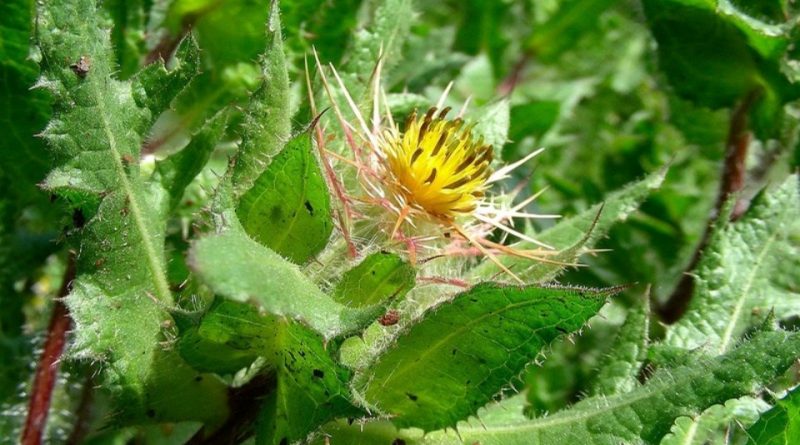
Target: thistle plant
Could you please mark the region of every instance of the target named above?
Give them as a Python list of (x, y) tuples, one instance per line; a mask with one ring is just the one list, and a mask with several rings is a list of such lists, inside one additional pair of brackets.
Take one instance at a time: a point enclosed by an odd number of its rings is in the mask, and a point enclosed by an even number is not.
[(317, 444), (767, 444), (797, 442), (798, 277), (800, 196), (797, 167), (800, 92), (793, 40), (798, 14), (793, 5), (644, 0), (634, 9), (606, 0), (542, 2), (283, 1), (7, 1), (0, 3), (0, 126), (4, 131), (0, 177), (0, 443)]

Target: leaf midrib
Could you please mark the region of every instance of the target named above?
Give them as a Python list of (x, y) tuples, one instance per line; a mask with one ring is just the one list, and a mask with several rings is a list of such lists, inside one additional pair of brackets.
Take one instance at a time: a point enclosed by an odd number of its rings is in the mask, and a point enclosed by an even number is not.
[[(462, 325), (461, 329), (454, 330), (426, 349), (423, 353), (419, 355), (417, 360), (413, 361), (407, 361), (408, 365), (402, 368), (399, 366), (392, 371), (388, 378), (384, 379), (381, 388), (383, 388), (388, 384), (390, 380), (396, 380), (398, 375), (403, 375), (414, 368), (415, 364), (423, 361), (423, 359), (430, 355), (435, 351), (439, 350), (442, 346), (450, 341), (454, 337), (469, 329), (475, 325), (487, 318), (496, 316), (506, 311), (532, 304), (540, 302), (542, 299), (536, 298), (517, 303), (513, 303), (505, 306), (498, 310), (487, 313), (468, 322)], [(562, 322), (572, 318), (572, 317), (561, 320)], [(465, 295), (460, 298), (467, 297)], [(573, 318), (577, 315), (573, 314)]]
[(117, 142), (108, 120), (104, 101), (97, 82), (93, 82), (93, 92), (106, 136), (113, 159), (115, 170), (120, 179), (120, 183), (125, 194), (128, 198), (130, 212), (137, 230), (140, 234), (147, 261), (156, 289), (156, 294), (161, 302), (171, 303), (171, 295), (165, 274), (155, 248), (152, 243), (138, 200), (138, 196), (135, 192), (126, 174), (121, 155), (117, 147)]

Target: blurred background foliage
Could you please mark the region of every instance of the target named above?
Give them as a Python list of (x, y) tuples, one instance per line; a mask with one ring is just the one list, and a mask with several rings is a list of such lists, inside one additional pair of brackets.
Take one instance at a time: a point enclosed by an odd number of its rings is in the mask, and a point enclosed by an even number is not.
[[(734, 130), (732, 115), (746, 103), (747, 129), (754, 133), (746, 159), (747, 175), (742, 196), (747, 201), (766, 184), (778, 181), (800, 164), (799, 56), (797, 45), (797, 3), (784, 0), (447, 0), (414, 2), (408, 31), (385, 74), (392, 111), (400, 115), (435, 101), (450, 81), (454, 82), (449, 101), (456, 105), (470, 99), (470, 114), (507, 128), (507, 143), (497, 148), (509, 163), (542, 146), (547, 150), (517, 174), (530, 193), (548, 189), (535, 203), (537, 211), (571, 216), (603, 200), (608, 193), (667, 164), (671, 166), (664, 185), (628, 220), (616, 226), (597, 247), (601, 252), (583, 257), (584, 265), (560, 277), (560, 281), (591, 286), (630, 284), (629, 290), (575, 343), (556, 344), (541, 371), (528, 377), (530, 412), (551, 412), (569, 405), (590, 389), (586, 385), (629, 306), (648, 288), (655, 309), (669, 298), (689, 265), (715, 210), (727, 141)], [(49, 117), (49, 100), (42, 90), (30, 90), (38, 77), (37, 54), (28, 47), (32, 31), (33, 0), (0, 1), (0, 163), (0, 260), (0, 363), (1, 437), (10, 438), (29, 384), (33, 352), (40, 343), (50, 305), (64, 270), (65, 254), (54, 242), (81, 223), (82, 215), (64, 220), (56, 202), (34, 186), (45, 177), (51, 155), (34, 135), (43, 129)], [(185, 34), (191, 32), (200, 44), (200, 71), (156, 123), (144, 152), (161, 157), (185, 145), (192, 135), (223, 107), (230, 108), (229, 136), (179, 206), (185, 216), (171, 222), (168, 243), (175, 254), (169, 268), (175, 282), (188, 275), (182, 257), (191, 227), (189, 215), (203, 206), (232, 149), (241, 106), (260, 82), (258, 60), (265, 46), (266, 0), (104, 0), (122, 80), (131, 78), (146, 63), (169, 58)], [(309, 121), (304, 80), (305, 60), (314, 47), (322, 61), (341, 66), (356, 63), (359, 55), (351, 50), (361, 34), (382, 24), (373, 22), (376, 9), (391, 3), (377, 0), (282, 0), (283, 32), (293, 87), (294, 123), (298, 128)], [(67, 439), (67, 420), (78, 401), (70, 371), (62, 375), (50, 437), (53, 444)], [(115, 435), (118, 444), (138, 434), (148, 443), (158, 443), (159, 430), (154, 427)], [(662, 327), (653, 322), (650, 333), (657, 338)]]

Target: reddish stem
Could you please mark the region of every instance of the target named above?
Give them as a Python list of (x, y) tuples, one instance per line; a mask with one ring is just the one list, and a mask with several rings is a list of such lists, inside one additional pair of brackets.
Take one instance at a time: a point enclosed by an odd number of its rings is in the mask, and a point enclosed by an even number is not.
[(63, 299), (70, 291), (75, 274), (75, 261), (74, 254), (70, 253), (62, 284), (57, 298), (55, 299), (47, 336), (37, 368), (31, 392), (28, 413), (21, 441), (21, 445), (41, 445), (53, 392), (57, 377), (59, 360), (63, 352), (66, 341), (66, 335), (71, 325), (71, 320)]
[[(713, 226), (720, 216), (723, 206), (730, 197), (744, 188), (746, 173), (745, 163), (751, 135), (748, 126), (748, 115), (752, 106), (760, 96), (762, 90), (754, 90), (748, 93), (732, 113), (726, 145), (726, 150), (719, 190), (714, 210), (698, 245), (683, 277), (672, 294), (659, 310), (662, 320), (667, 323), (673, 323), (682, 317), (689, 305), (694, 291), (694, 275), (687, 273), (695, 269), (710, 238)], [(746, 211), (747, 205), (746, 200), (738, 199), (730, 216), (734, 221)]]

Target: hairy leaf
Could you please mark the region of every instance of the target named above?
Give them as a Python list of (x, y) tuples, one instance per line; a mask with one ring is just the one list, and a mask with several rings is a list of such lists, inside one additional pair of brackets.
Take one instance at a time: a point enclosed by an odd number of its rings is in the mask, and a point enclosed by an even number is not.
[(711, 359), (695, 360), (673, 370), (657, 373), (644, 385), (628, 393), (609, 397), (593, 397), (580, 402), (568, 409), (537, 419), (526, 419), (521, 413), (521, 408), (510, 410), (502, 404), (491, 406), (479, 413), (481, 421), (470, 420), (459, 424), (456, 432), (438, 431), (423, 435), (417, 430), (398, 431), (383, 422), (349, 427), (340, 423), (325, 428), (324, 432), (333, 436), (329, 439), (334, 444), (339, 434), (352, 439), (349, 443), (357, 444), (390, 443), (398, 439), (409, 445), (447, 445), (479, 443), (483, 445), (546, 445), (558, 443), (581, 443), (604, 445), (615, 445), (621, 443), (656, 444), (668, 433), (674, 419), (684, 416), (694, 416), (709, 407), (756, 391), (785, 371), (796, 360), (796, 352), (800, 346), (800, 334), (783, 332), (759, 332), (752, 339), (724, 355)]
[(171, 69), (167, 70), (163, 60), (152, 63), (141, 70), (132, 78), (132, 86), (134, 99), (139, 106), (150, 111), (149, 119), (152, 124), (163, 112), (169, 108), (175, 97), (183, 91), (189, 81), (199, 73), (200, 51), (194, 38), (191, 34), (183, 40), (171, 60)]
[[(235, 225), (218, 235), (207, 236), (195, 242), (190, 251), (189, 265), (205, 283), (216, 293), (237, 301), (253, 301), (269, 313), (286, 316), (301, 321), (328, 339), (343, 334), (356, 331), (375, 319), (382, 310), (381, 306), (356, 309), (342, 305), (323, 293), (298, 267), (271, 250), (250, 239), (239, 226)], [(226, 214), (227, 219), (236, 216), (231, 214)]]
[(333, 298), (339, 302), (350, 306), (359, 307), (369, 306), (383, 303), (389, 300), (402, 298), (414, 286), (416, 271), (410, 264), (395, 254), (381, 251), (369, 255), (356, 266), (345, 272), (333, 291)]
[(38, 77), (38, 68), (34, 62), (29, 59), (29, 45), (33, 28), (33, 0), (10, 0), (0, 3), (0, 17), (4, 18), (0, 31), (0, 130), (4, 136), (0, 140), (0, 162), (4, 166), (3, 172), (10, 179), (4, 188), (3, 197), (10, 198), (16, 196), (22, 203), (37, 199), (37, 191), (35, 185), (43, 179), (49, 167), (49, 158), (41, 139), (33, 137), (45, 127), (50, 111), (47, 95), (40, 89), (31, 90)]
[(382, 412), (389, 414), (397, 425), (418, 427), (429, 430), (450, 426), (474, 413), (502, 390), (556, 337), (576, 331), (600, 308), (614, 291), (549, 287), (506, 287), (488, 283), (476, 286), (437, 308), (412, 325), (367, 369), (357, 376), (356, 387), (363, 392), (365, 400)]
[(777, 317), (782, 318), (800, 313), (800, 303), (795, 285), (800, 248), (790, 235), (800, 216), (798, 178), (795, 174), (788, 178), (783, 185), (774, 191), (763, 193), (742, 219), (717, 229), (712, 238), (695, 272), (697, 276), (694, 293), (686, 315), (667, 330), (665, 345), (692, 349), (700, 347), (713, 354), (725, 353), (751, 327), (760, 323), (773, 308)]
[(228, 113), (221, 111), (193, 135), (189, 144), (180, 151), (156, 163), (157, 178), (169, 194), (170, 208), (175, 208), (180, 202), (186, 188), (205, 166), (223, 135), (228, 121)]
[(111, 17), (113, 21), (111, 37), (119, 69), (118, 76), (125, 80), (137, 71), (145, 53), (145, 27), (146, 9), (150, 4), (144, 0), (109, 0), (102, 3), (102, 5)]
[[(244, 124), (242, 128), (242, 140), (233, 173), (234, 189), (238, 197), (251, 189), (256, 180), (264, 171), (271, 159), (279, 153), (291, 137), (291, 117), (289, 103), (289, 82), (281, 32), (281, 25), (277, 0), (273, 1), (267, 25), (267, 40), (266, 51), (261, 60), (261, 67), (263, 78), (260, 86), (252, 96), (245, 111)], [(303, 156), (300, 160), (309, 160)], [(268, 185), (262, 183), (261, 188)], [(310, 156), (310, 153), (301, 155)]]
[[(67, 301), (75, 326), (73, 354), (103, 362), (106, 386), (115, 394), (115, 405), (126, 419), (183, 420), (191, 419), (217, 423), (227, 416), (226, 393), (224, 384), (211, 378), (196, 380), (197, 374), (186, 366), (175, 353), (162, 349), (162, 323), (169, 320), (162, 307), (173, 302), (166, 276), (163, 251), (165, 193), (157, 186), (149, 186), (142, 181), (138, 167), (141, 125), (146, 114), (134, 104), (130, 85), (113, 79), (114, 64), (108, 39), (94, 0), (80, 0), (67, 4), (48, 3), (40, 8), (37, 21), (45, 78), (44, 83), (55, 93), (56, 113), (43, 135), (64, 161), (48, 176), (45, 187), (75, 202), (76, 212), (86, 212), (90, 218), (80, 232), (77, 262), (77, 277)], [(200, 402), (215, 408), (198, 410)]]
[(629, 309), (625, 322), (621, 327), (610, 349), (600, 364), (600, 370), (592, 385), (591, 394), (597, 394), (610, 395), (628, 392), (638, 386), (638, 379), (641, 368), (647, 356), (649, 337), (650, 304), (648, 295), (634, 307)]
[(276, 322), (274, 318), (259, 313), (257, 308), (251, 305), (221, 298), (217, 298), (197, 322), (182, 326), (178, 323), (181, 332), (177, 347), (182, 357), (195, 369), (222, 374), (232, 374), (250, 365), (260, 356), (272, 354), (275, 348), (273, 334), (276, 329)]
[(767, 404), (761, 400), (748, 396), (737, 399), (732, 399), (723, 404), (714, 405), (707, 409), (697, 416), (677, 418), (669, 434), (664, 437), (659, 445), (700, 445), (716, 443), (726, 443), (731, 435), (728, 430), (732, 428), (740, 429), (744, 425), (751, 424), (758, 418), (759, 410), (763, 410)]
[(328, 190), (313, 151), (311, 136), (309, 131), (305, 131), (289, 142), (256, 180), (252, 188), (242, 195), (236, 212), (245, 230), (252, 238), (297, 264), (303, 264), (322, 250), (327, 243), (333, 228)]

